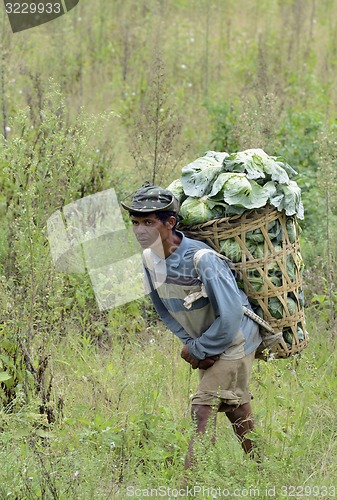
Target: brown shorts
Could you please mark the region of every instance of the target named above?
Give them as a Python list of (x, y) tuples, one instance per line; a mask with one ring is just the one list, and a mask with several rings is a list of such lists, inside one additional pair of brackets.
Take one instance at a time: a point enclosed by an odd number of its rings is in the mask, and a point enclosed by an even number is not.
[(223, 412), (229, 411), (233, 408), (249, 402), (252, 397), (249, 391), (249, 382), (253, 361), (255, 357), (255, 351), (247, 356), (237, 360), (218, 359), (212, 367), (206, 370), (199, 369), (199, 385), (196, 392), (192, 397), (192, 404), (214, 406), (218, 411)]

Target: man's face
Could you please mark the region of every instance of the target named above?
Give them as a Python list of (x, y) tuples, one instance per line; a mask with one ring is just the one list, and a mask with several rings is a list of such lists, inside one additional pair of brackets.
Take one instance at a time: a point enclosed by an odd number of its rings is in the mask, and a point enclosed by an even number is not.
[(156, 244), (163, 243), (169, 238), (172, 231), (171, 224), (167, 222), (163, 222), (156, 217), (154, 213), (150, 213), (143, 216), (138, 216), (131, 215), (131, 219), (133, 227), (133, 230), (137, 240), (143, 248), (148, 248)]

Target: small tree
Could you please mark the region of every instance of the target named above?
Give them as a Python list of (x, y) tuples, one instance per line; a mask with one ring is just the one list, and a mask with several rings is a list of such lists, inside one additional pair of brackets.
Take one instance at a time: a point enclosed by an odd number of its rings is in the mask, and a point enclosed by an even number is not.
[(178, 164), (187, 147), (183, 147), (178, 153), (176, 144), (182, 128), (182, 121), (174, 107), (170, 105), (165, 82), (164, 64), (158, 54), (154, 59), (150, 73), (151, 79), (145, 92), (139, 102), (138, 111), (135, 102), (129, 105), (129, 110), (124, 114), (124, 119), (130, 139), (130, 151), (135, 163), (138, 175), (143, 180), (149, 181), (153, 184), (165, 182)]

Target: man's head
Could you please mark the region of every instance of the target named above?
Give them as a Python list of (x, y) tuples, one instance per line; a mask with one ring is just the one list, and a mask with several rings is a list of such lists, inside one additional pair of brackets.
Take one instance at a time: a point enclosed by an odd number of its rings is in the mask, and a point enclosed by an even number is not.
[(121, 205), (129, 212), (132, 222), (135, 235), (137, 239), (143, 248), (150, 247), (158, 241), (159, 235), (162, 245), (170, 240), (178, 219), (179, 202), (169, 190), (156, 186), (147, 186), (139, 189), (134, 194), (130, 203), (121, 202)]

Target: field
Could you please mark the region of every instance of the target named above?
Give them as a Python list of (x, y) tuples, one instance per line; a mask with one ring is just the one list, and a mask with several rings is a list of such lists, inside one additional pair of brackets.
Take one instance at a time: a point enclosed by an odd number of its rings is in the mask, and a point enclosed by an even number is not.
[[(335, 404), (337, 383), (336, 324), (336, 239), (337, 97), (336, 66), (337, 56), (336, 3), (330, 0), (247, 0), (168, 0), (131, 1), (83, 0), (67, 14), (47, 24), (13, 34), (4, 14), (2, 22), (0, 73), (0, 447), (0, 497), (19, 500), (52, 499), (83, 500), (137, 497), (252, 498), (336, 498), (337, 422)], [(162, 326), (146, 297), (109, 310), (99, 310), (88, 273), (60, 273), (54, 268), (47, 236), (48, 218), (67, 204), (112, 187), (120, 201), (146, 181), (166, 185), (179, 176), (182, 167), (208, 150), (233, 152), (251, 148), (263, 148), (269, 155), (282, 156), (298, 173), (305, 210), (301, 236), (309, 345), (298, 358), (255, 362), (251, 385), (255, 423), (254, 439), (261, 452), (261, 464), (244, 456), (224, 415), (219, 416), (217, 446), (211, 447), (208, 436), (197, 447), (198, 465), (187, 487), (183, 482), (183, 463), (192, 429), (189, 398), (197, 383), (197, 375), (179, 358), (180, 342)]]

